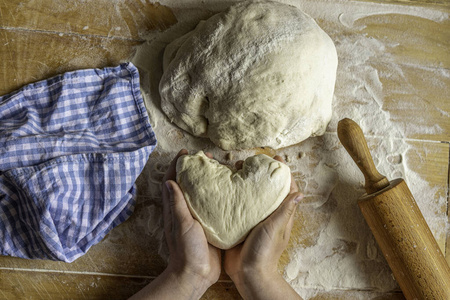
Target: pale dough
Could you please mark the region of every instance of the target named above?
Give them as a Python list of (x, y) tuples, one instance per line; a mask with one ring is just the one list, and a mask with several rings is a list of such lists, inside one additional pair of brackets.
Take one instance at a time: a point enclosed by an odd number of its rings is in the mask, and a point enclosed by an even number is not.
[(208, 242), (221, 249), (229, 249), (243, 241), (250, 231), (261, 221), (271, 214), (282, 202), (289, 192), (291, 180), (290, 170), (288, 166), (263, 154), (250, 157), (246, 159), (241, 170), (235, 171), (213, 159), (208, 158), (203, 152), (199, 152), (195, 155), (184, 155), (178, 159), (176, 168), (177, 172), (177, 181), (182, 190), (192, 215), (199, 221), (205, 232)]
[(217, 145), (223, 149), (244, 149), (266, 146), (276, 149), (298, 143), (311, 136), (323, 134), (330, 120), (337, 65), (337, 56), (335, 47), (331, 39), (316, 23), (313, 19), (295, 7), (275, 2), (243, 2), (232, 6), (227, 10), (199, 23), (194, 30), (174, 41), (166, 47), (163, 60), (164, 72), (160, 83), (161, 107), (165, 114), (178, 126), (196, 136), (208, 137)]

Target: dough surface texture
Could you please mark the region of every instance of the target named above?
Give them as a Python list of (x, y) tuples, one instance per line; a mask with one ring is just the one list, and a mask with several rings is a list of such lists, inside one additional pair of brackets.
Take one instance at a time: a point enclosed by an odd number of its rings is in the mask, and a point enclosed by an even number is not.
[(275, 2), (243, 2), (232, 6), (226, 11), (215, 15), (205, 21), (201, 21), (194, 30), (175, 40), (166, 47), (163, 60), (164, 71), (159, 86), (162, 109), (172, 122), (195, 136), (207, 137), (224, 150), (245, 149), (267, 146), (276, 149), (301, 142), (310, 136), (320, 135), (324, 133), (332, 115), (332, 101), (336, 76), (337, 62), (337, 55), (335, 47), (331, 39), (316, 23), (313, 19), (295, 7)]
[(177, 181), (182, 190), (192, 215), (199, 221), (205, 232), (208, 242), (221, 249), (229, 249), (243, 241), (251, 230), (274, 211), (279, 206), (290, 191), (291, 174), (288, 166), (263, 154), (250, 157), (246, 159), (242, 169), (235, 171), (213, 159), (208, 158), (202, 151), (194, 155), (184, 155), (178, 159), (176, 168), (177, 172)]

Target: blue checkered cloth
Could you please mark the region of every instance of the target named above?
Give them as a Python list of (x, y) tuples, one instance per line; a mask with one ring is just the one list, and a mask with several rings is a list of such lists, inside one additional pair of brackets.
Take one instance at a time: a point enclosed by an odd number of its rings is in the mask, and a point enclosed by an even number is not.
[(25, 258), (58, 260), (70, 262), (83, 255), (92, 246), (101, 240), (110, 230), (124, 221), (132, 214), (135, 203), (135, 180), (141, 172), (157, 143), (152, 130), (139, 88), (139, 75), (135, 66), (129, 63), (113, 68), (80, 70), (28, 85), (10, 94), (0, 97), (0, 254)]

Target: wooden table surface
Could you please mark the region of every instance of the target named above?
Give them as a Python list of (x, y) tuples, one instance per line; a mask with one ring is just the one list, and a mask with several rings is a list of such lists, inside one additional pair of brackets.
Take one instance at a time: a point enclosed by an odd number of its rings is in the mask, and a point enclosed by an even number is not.
[[(101, 0), (68, 1), (46, 0), (37, 1), (8, 0), (0, 2), (0, 94), (6, 94), (26, 84), (64, 72), (83, 68), (113, 66), (129, 60), (148, 35), (155, 31), (163, 31), (178, 22), (171, 8), (158, 4), (153, 4), (147, 0), (125, 0), (121, 1)], [(99, 244), (91, 248), (87, 254), (71, 264), (59, 262), (0, 257), (0, 299), (125, 299), (143, 287), (164, 270), (165, 263), (158, 253), (158, 243), (145, 233), (142, 220), (151, 218), (152, 207), (151, 196), (140, 193), (140, 200), (133, 217), (115, 229)], [(403, 66), (405, 75), (424, 99), (437, 110), (412, 109), (407, 113), (395, 108), (393, 97), (400, 83), (383, 81), (384, 95), (383, 104), (391, 111), (397, 122), (409, 122), (416, 116), (426, 116), (427, 125), (437, 125), (443, 130), (436, 132), (419, 131), (407, 136), (414, 150), (409, 160), (415, 161), (413, 169), (448, 199), (450, 124), (449, 78), (444, 76), (445, 80), (438, 86), (431, 84), (427, 79), (432, 73), (418, 74), (416, 69), (405, 62)], [(393, 54), (400, 63), (406, 57), (421, 66), (436, 70), (450, 70), (450, 20), (435, 22), (415, 17), (401, 19), (397, 16), (386, 15), (378, 18), (373, 18), (361, 29), (361, 33), (378, 38), (390, 38), (394, 33), (403, 32), (404, 36)], [(404, 298), (398, 291), (381, 294), (375, 291), (359, 290), (317, 290), (313, 299), (398, 299)], [(203, 299), (241, 299), (227, 275), (222, 274), (220, 280), (207, 291)], [(450, 12), (450, 5), (448, 1), (404, 0), (390, 1), (390, 3), (420, 7), (432, 7), (445, 12)], [(450, 263), (450, 233), (444, 236), (438, 240)], [(413, 36), (426, 42), (419, 48), (410, 37)], [(145, 185), (147, 178), (140, 177), (138, 185)], [(299, 220), (296, 231), (302, 231)], [(413, 33), (408, 30), (412, 27), (417, 28)]]

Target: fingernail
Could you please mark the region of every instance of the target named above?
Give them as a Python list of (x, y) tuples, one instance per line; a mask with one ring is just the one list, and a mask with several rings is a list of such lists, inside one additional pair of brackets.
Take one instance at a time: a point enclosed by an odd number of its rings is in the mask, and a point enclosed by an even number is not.
[(304, 196), (305, 195), (301, 194), (299, 195), (294, 199), (294, 203), (296, 203), (296, 204), (300, 202), (302, 199), (303, 201)]
[(166, 181), (165, 184), (169, 192), (172, 193), (173, 190), (171, 185), (169, 181)]

